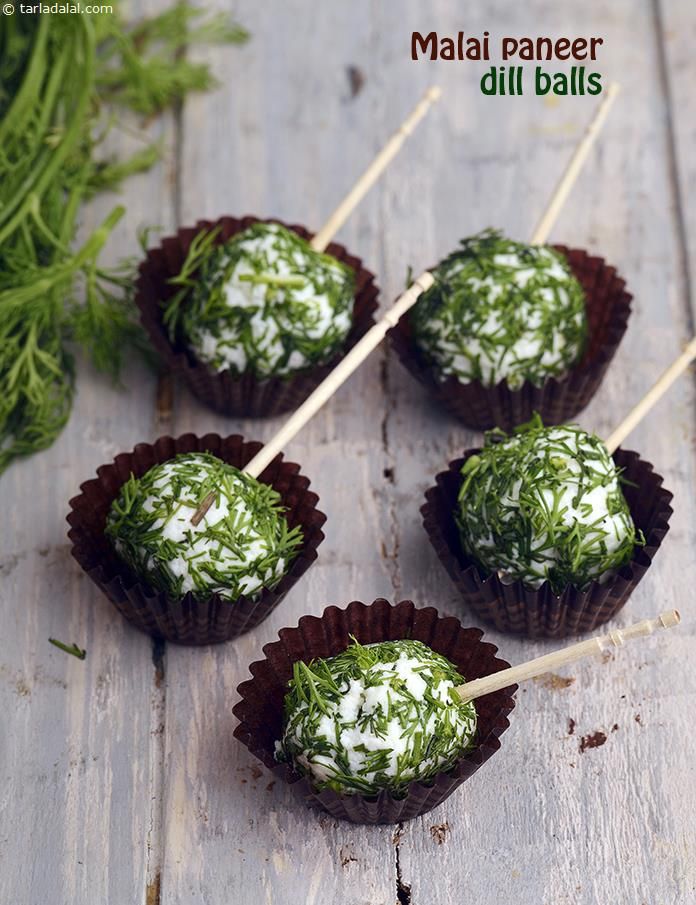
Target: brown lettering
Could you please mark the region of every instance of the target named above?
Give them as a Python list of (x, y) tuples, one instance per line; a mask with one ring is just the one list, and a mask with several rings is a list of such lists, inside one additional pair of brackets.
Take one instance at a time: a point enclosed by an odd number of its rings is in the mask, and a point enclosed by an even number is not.
[(567, 60), (570, 55), (570, 40), (565, 38), (561, 38), (556, 41), (555, 48), (555, 55), (560, 60)]
[(418, 32), (412, 32), (411, 51), (411, 59), (416, 60), (419, 58), (418, 53), (419, 46), (421, 54), (426, 55), (429, 51), (431, 60), (437, 59), (437, 33), (433, 31), (428, 34), (425, 38)]
[(508, 60), (510, 57), (514, 56), (517, 50), (518, 43), (516, 39), (512, 38), (503, 38), (502, 43), (502, 57), (504, 61)]
[(573, 41), (572, 48), (572, 55), (574, 59), (582, 60), (587, 58), (586, 48), (588, 43), (586, 39), (582, 38), (578, 38)]
[(456, 58), (455, 49), (455, 45), (453, 39), (448, 37), (441, 38), (440, 51), (440, 57), (442, 60), (451, 61)]

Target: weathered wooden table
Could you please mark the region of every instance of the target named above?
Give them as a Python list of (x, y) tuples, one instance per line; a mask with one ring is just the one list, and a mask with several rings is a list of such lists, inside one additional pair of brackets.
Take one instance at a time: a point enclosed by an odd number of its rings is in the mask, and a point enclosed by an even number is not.
[[(205, 650), (158, 645), (129, 627), (70, 559), (64, 520), (70, 495), (115, 453), (162, 434), (212, 430), (264, 440), (279, 424), (227, 420), (204, 410), (180, 387), (170, 416), (156, 408), (155, 379), (134, 363), (122, 393), (82, 366), (75, 413), (57, 445), (2, 476), (2, 573), (0, 902), (7, 905), (302, 903), (548, 903), (691, 903), (696, 901), (696, 778), (690, 729), (696, 697), (694, 642), (696, 418), (693, 378), (684, 377), (627, 443), (653, 462), (675, 495), (673, 525), (663, 548), (617, 625), (677, 605), (685, 622), (672, 633), (522, 688), (501, 752), (439, 809), (402, 827), (362, 828), (306, 812), (232, 737), (237, 684), (279, 628), (330, 603), (407, 597), (470, 621), (425, 536), (418, 512), (424, 490), (448, 460), (480, 439), (439, 413), (390, 353), (379, 349), (287, 451), (312, 478), (329, 522), (318, 562), (265, 624), (231, 644)], [(338, 237), (377, 273), (384, 303), (400, 292), (409, 263), (418, 269), (441, 258), (461, 237), (493, 224), (520, 238), (527, 236), (595, 105), (593, 98), (486, 98), (477, 89), (485, 64), (410, 61), (411, 31), (604, 37), (597, 70), (624, 83), (622, 94), (554, 232), (555, 239), (600, 253), (620, 269), (636, 299), (630, 328), (600, 392), (579, 420), (604, 435), (645, 391), (695, 329), (691, 286), (696, 275), (695, 12), (689, 0), (636, 0), (473, 4), (398, 2), (317, 3), (243, 0), (234, 11), (254, 36), (248, 46), (209, 52), (222, 89), (190, 100), (180, 115), (149, 127), (167, 143), (167, 160), (151, 174), (132, 180), (122, 197), (129, 212), (109, 250), (113, 260), (136, 250), (135, 227), (157, 223), (167, 230), (221, 213), (275, 215), (317, 227), (428, 83), (440, 82), (445, 96)], [(507, 660), (518, 662), (555, 646), (490, 634)], [(78, 643), (89, 651), (83, 663), (47, 644), (49, 635)], [(86, 225), (94, 224), (117, 199), (109, 196), (92, 205)], [(581, 739), (601, 730), (606, 744), (581, 752)], [(123, 150), (138, 143), (121, 132), (113, 144)]]

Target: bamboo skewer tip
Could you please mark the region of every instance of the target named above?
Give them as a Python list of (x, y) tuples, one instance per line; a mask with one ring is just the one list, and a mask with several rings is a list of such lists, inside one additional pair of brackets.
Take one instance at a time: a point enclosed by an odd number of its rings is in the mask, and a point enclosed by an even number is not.
[(615, 428), (604, 444), (612, 455), (674, 383), (688, 368), (696, 357), (696, 335), (686, 345), (683, 350), (664, 371), (653, 385)]
[(610, 109), (620, 89), (619, 83), (614, 82), (609, 85), (573, 153), (555, 188), (549, 201), (533, 232), (530, 244), (535, 246), (545, 244), (563, 206), (579, 175), (608, 115)]
[[(256, 478), (270, 462), (316, 412), (381, 341), (386, 333), (415, 301), (420, 293), (432, 285), (433, 275), (426, 271), (414, 283), (314, 392), (270, 441), (246, 466), (245, 471)], [(313, 249), (323, 250), (348, 215), (396, 153), (405, 139), (425, 114), (431, 103), (437, 101), (442, 93), (439, 84), (427, 88), (423, 97), (366, 170), (346, 197), (311, 241)], [(602, 101), (572, 158), (543, 215), (531, 244), (544, 242), (602, 124), (612, 99), (618, 91), (618, 84), (609, 85), (608, 95)]]
[(609, 649), (622, 647), (627, 641), (651, 635), (656, 631), (677, 626), (681, 620), (679, 610), (674, 609), (665, 611), (653, 618), (645, 619), (622, 629), (616, 629), (600, 636), (596, 636), (523, 663), (471, 681), (457, 687), (456, 691), (464, 703), (557, 669), (583, 658)]
[(658, 617), (663, 627), (667, 628), (677, 626), (681, 621), (681, 617), (680, 612), (676, 609), (664, 612)]
[(432, 286), (435, 277), (428, 271), (423, 271), (372, 328), (360, 339), (339, 363), (290, 417), (281, 428), (244, 467), (245, 472), (256, 479), (276, 456), (294, 437), (381, 342), (390, 328), (394, 327), (404, 313), (412, 307), (422, 293)]
[(442, 92), (439, 86), (435, 85), (427, 89), (423, 96), (377, 154), (324, 224), (311, 239), (310, 244), (314, 250), (323, 252), (355, 208), (398, 153), (405, 141), (424, 117), (432, 104), (440, 98)]
[(203, 499), (192, 516), (190, 522), (195, 527), (197, 527), (208, 512), (216, 498), (216, 494), (215, 491), (210, 491)]

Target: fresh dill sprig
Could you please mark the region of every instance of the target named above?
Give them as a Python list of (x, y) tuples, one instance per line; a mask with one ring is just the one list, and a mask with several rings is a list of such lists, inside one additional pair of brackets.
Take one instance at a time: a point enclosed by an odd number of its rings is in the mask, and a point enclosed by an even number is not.
[(351, 327), (355, 277), (351, 269), (331, 256), (314, 251), (306, 240), (279, 224), (257, 223), (221, 244), (214, 233), (205, 230), (194, 238), (180, 273), (169, 281), (179, 290), (164, 303), (163, 319), (172, 340), (190, 347), (198, 357), (219, 371), (229, 369), (235, 374), (249, 372), (260, 379), (273, 375), (284, 376), (330, 359), (345, 341)]
[(207, 65), (186, 60), (180, 52), (185, 48), (198, 45), (241, 44), (248, 40), (249, 34), (227, 15), (220, 13), (211, 15), (187, 2), (177, 2), (171, 8), (133, 24), (127, 24), (121, 20), (116, 28), (104, 24), (100, 49), (100, 68), (97, 79), (99, 96), (111, 103), (125, 106), (147, 116), (152, 116), (180, 101), (190, 92), (208, 90), (217, 84)]
[(106, 270), (98, 265), (99, 254), (124, 211), (117, 206), (79, 250), (73, 250), (81, 205), (99, 190), (116, 188), (127, 176), (148, 169), (160, 155), (162, 146), (148, 144), (127, 160), (101, 159), (100, 146), (117, 121), (113, 105), (151, 115), (182, 99), (186, 92), (211, 85), (207, 67), (185, 61), (181, 50), (195, 42), (242, 41), (246, 35), (227, 18), (209, 17), (185, 2), (159, 15), (127, 26), (116, 2), (113, 12), (80, 16), (64, 13), (0, 16), (0, 473), (15, 458), (50, 446), (68, 420), (74, 394), (73, 345), (78, 344), (99, 368), (117, 377), (123, 351), (144, 344), (129, 296), (131, 281), (118, 269)]
[[(260, 593), (262, 588), (273, 588), (283, 578), (303, 539), (301, 528), (288, 526), (280, 496), (276, 490), (207, 453), (188, 453), (151, 468), (140, 480), (132, 476), (124, 484), (109, 513), (105, 530), (119, 555), (137, 574), (156, 588), (178, 598), (191, 591), (196, 598), (203, 599), (215, 593), (230, 601)], [(202, 500), (213, 491), (216, 500), (201, 521), (194, 525), (191, 519)]]
[(115, 158), (115, 154), (96, 162), (90, 178), (89, 190), (91, 195), (107, 189), (113, 191), (119, 188), (124, 180), (138, 173), (146, 172), (150, 169), (162, 158), (163, 146), (160, 141), (148, 144), (124, 159)]
[(403, 795), (406, 785), (414, 779), (427, 781), (440, 771), (449, 769), (474, 741), (477, 714), (472, 703), (463, 704), (454, 689), (465, 681), (451, 662), (416, 640), (391, 641), (362, 646), (353, 638), (350, 647), (335, 657), (294, 664), (293, 675), (284, 704), (284, 730), (278, 753), (279, 759), (289, 760), (298, 771), (308, 774), (317, 788), (330, 788), (340, 792), (372, 795), (386, 787), (396, 796)]
[(603, 580), (631, 559), (635, 545), (643, 542), (642, 534), (637, 533), (621, 488), (619, 472), (601, 440), (573, 425), (545, 428), (537, 414), (528, 424), (520, 426), (508, 438), (499, 430), (488, 433), (482, 452), (467, 459), (462, 468), (456, 518), (464, 551), (474, 558), (486, 571), (498, 571), (505, 580), (520, 580), (535, 588), (548, 579), (556, 594), (569, 585), (583, 589), (593, 580)]
[(511, 388), (517, 388), (526, 380), (539, 385), (549, 376), (562, 374), (581, 359), (587, 339), (587, 322), (583, 289), (561, 254), (547, 246), (528, 246), (503, 237), (500, 232), (490, 229), (460, 242), (460, 247), (434, 268), (435, 283), (418, 301), (410, 315), (416, 342), (424, 355), (435, 367), (443, 379), (452, 375), (462, 382), (478, 380), (487, 386), (493, 386), (505, 378)]

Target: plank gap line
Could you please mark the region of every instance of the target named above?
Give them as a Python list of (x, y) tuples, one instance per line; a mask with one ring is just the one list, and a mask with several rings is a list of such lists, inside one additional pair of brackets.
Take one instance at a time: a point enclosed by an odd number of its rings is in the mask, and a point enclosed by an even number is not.
[(672, 191), (678, 242), (678, 264), (686, 300), (688, 331), (691, 337), (696, 331), (696, 320), (693, 308), (693, 297), (690, 272), (686, 220), (682, 196), (682, 189), (677, 152), (673, 105), (666, 47), (666, 36), (662, 14), (661, 0), (653, 0), (653, 10), (654, 28), (657, 45), (657, 55), (659, 83), (665, 106), (665, 129), (667, 144), (667, 166), (670, 186)]

